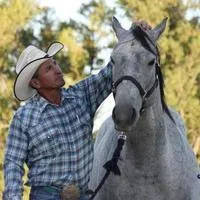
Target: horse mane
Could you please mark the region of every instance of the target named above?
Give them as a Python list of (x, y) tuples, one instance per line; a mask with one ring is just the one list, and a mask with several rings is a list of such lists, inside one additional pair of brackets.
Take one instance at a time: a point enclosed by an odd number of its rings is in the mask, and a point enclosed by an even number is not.
[[(135, 26), (135, 25), (131, 27), (131, 30), (134, 36), (142, 45), (144, 47), (152, 53), (157, 57), (156, 69), (156, 73), (158, 77), (160, 89), (161, 102), (162, 106), (163, 109), (174, 123), (176, 123), (175, 122), (170, 112), (166, 102), (165, 99), (165, 94), (164, 89), (165, 85), (163, 76), (160, 65), (160, 53), (157, 45), (155, 41), (153, 41), (149, 35), (143, 30), (142, 29), (140, 26)], [(149, 44), (150, 42), (154, 48), (154, 50)]]

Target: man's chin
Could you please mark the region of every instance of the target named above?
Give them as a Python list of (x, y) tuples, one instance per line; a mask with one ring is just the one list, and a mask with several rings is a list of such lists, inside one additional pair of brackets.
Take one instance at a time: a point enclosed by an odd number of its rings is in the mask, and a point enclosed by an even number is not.
[(60, 80), (60, 84), (59, 82), (58, 87), (60, 87), (60, 88), (64, 86), (65, 84), (64, 78), (61, 82)]

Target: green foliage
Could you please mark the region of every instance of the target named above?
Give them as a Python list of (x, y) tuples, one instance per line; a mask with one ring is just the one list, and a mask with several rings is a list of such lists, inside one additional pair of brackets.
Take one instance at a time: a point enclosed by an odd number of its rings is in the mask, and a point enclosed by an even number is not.
[(31, 20), (32, 16), (38, 12), (38, 10), (33, 1), (29, 0), (10, 0), (0, 5), (0, 25), (1, 23), (0, 36), (1, 39), (0, 44), (0, 70), (8, 71), (11, 67), (11, 59), (9, 54), (10, 52), (15, 50), (18, 48), (18, 44), (17, 35), (18, 31), (27, 24), (27, 22)]
[(70, 28), (64, 28), (59, 34), (59, 41), (61, 41), (67, 48), (66, 50), (70, 64), (71, 68), (70, 73), (72, 79), (76, 80), (84, 77), (82, 76), (83, 69), (84, 67), (87, 62), (88, 55), (86, 51), (84, 49), (81, 43), (78, 42), (76, 38), (76, 31)]
[(81, 8), (80, 7), (80, 12), (83, 16), (84, 17), (86, 22), (80, 26), (80, 34), (83, 34), (84, 39), (83, 40), (84, 49), (88, 50), (89, 56), (89, 63), (88, 63), (91, 68), (91, 70), (96, 67), (102, 67), (102, 62), (101, 58), (99, 54), (110, 46), (110, 43), (114, 40), (110, 41), (108, 37), (113, 36), (112, 33), (113, 33), (111, 25), (111, 21), (113, 14), (114, 16), (115, 11), (114, 9), (110, 9), (106, 4), (104, 0), (95, 0), (97, 1), (92, 1), (87, 4), (83, 4)]
[[(1, 38), (0, 45), (0, 81), (1, 79), (0, 93), (0, 137), (5, 138), (5, 134), (8, 129), (8, 125), (12, 115), (13, 109), (17, 106), (15, 101), (13, 101), (12, 89), (13, 81), (11, 74), (13, 73), (13, 64), (15, 56), (10, 53), (15, 50), (20, 46), (19, 41), (16, 36), (18, 31), (24, 27), (27, 22), (31, 19), (33, 15), (37, 13), (37, 8), (33, 2), (29, 0), (9, 0), (11, 1), (6, 1), (0, 4), (0, 21), (1, 25), (0, 34)], [(1, 143), (5, 142), (5, 139), (1, 139), (0, 142)]]

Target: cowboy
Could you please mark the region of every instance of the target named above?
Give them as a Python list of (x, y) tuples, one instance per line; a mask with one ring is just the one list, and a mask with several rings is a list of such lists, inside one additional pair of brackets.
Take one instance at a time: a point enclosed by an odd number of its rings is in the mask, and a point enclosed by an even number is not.
[[(98, 107), (107, 96), (111, 93), (112, 83), (112, 67), (110, 63), (96, 75), (93, 75), (69, 88), (63, 88), (65, 83), (61, 68), (53, 57), (65, 46), (58, 42), (53, 42), (46, 52), (32, 45), (28, 46), (21, 54), (16, 65), (16, 70), (17, 76), (14, 85), (14, 93), (16, 98), (21, 101), (27, 101), (15, 113), (10, 126), (4, 162), (4, 169), (5, 189), (3, 195), (3, 200), (21, 200), (23, 195), (23, 188), (24, 162), (28, 167), (28, 180), (26, 184), (31, 186), (30, 196), (30, 200), (58, 200), (62, 199), (71, 200), (85, 200), (89, 199), (87, 195), (89, 176), (92, 168), (93, 154), (93, 141), (92, 132), (94, 115)], [(143, 27), (146, 28), (144, 23)]]
[[(23, 191), (22, 182), (22, 177), (24, 174), (24, 162), (29, 168), (27, 185), (31, 186), (30, 200), (41, 200), (50, 199), (59, 200), (63, 189), (69, 192), (69, 197), (74, 195), (83, 200), (87, 199), (85, 194), (89, 178), (89, 173), (92, 167), (93, 153), (93, 140), (92, 136), (93, 120), (95, 112), (100, 104), (111, 93), (111, 65), (109, 64), (96, 75), (90, 77), (69, 88), (63, 88), (65, 82), (63, 78), (63, 74), (59, 65), (53, 57), (57, 53), (63, 48), (63, 43), (55, 42), (48, 48), (47, 53), (31, 45), (24, 50), (20, 56), (16, 66), (17, 77), (14, 86), (14, 93), (17, 99), (21, 101), (26, 100), (26, 104), (19, 108), (16, 112), (10, 126), (4, 163), (5, 187), (3, 199), (8, 200), (21, 200)], [(68, 198), (72, 200), (73, 196)]]

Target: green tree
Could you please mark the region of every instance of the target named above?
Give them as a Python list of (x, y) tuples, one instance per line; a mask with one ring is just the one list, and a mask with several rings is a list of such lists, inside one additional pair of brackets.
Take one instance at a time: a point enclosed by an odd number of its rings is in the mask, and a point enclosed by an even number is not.
[(33, 1), (29, 0), (9, 0), (7, 1), (2, 1), (4, 2), (0, 4), (0, 21), (1, 25), (0, 34), (1, 39), (0, 44), (1, 49), (0, 50), (0, 68), (1, 72), (7, 72), (12, 69), (12, 58), (10, 57), (10, 53), (18, 48), (18, 43), (17, 36), (19, 31), (29, 22), (33, 15), (35, 15), (38, 11), (38, 9), (36, 5)]
[[(1, 39), (0, 44), (0, 78), (1, 82), (0, 89), (0, 148), (4, 147), (8, 128), (10, 120), (13, 114), (13, 112), (17, 106), (17, 101), (13, 101), (12, 86), (13, 88), (13, 78), (14, 64), (16, 61), (15, 56), (17, 53), (17, 51), (21, 46), (18, 39), (18, 34), (21, 29), (29, 22), (34, 15), (38, 13), (39, 10), (36, 4), (31, 0), (9, 0), (5, 1), (0, 1), (0, 25), (1, 23), (0, 35)], [(2, 171), (3, 167), (3, 157), (4, 151), (1, 151), (0, 156), (0, 200), (2, 195), (3, 185), (3, 175)]]
[(89, 63), (88, 63), (91, 68), (91, 71), (94, 67), (98, 68), (102, 67), (103, 59), (105, 59), (100, 56), (101, 52), (102, 52), (111, 46), (113, 42), (113, 33), (111, 25), (112, 16), (114, 15), (115, 11), (115, 9), (110, 9), (106, 4), (104, 0), (100, 0), (96, 1), (92, 1), (87, 4), (83, 4), (80, 9), (80, 13), (85, 19), (85, 23), (82, 23), (80, 30), (80, 34), (83, 34), (83, 42), (84, 48), (88, 51), (89, 55)]
[[(0, 34), (1, 39), (0, 44), (0, 77), (1, 81), (0, 94), (0, 138), (0, 142), (3, 141), (3, 134), (5, 134), (11, 117), (13, 108), (16, 106), (16, 102), (11, 103), (12, 95), (12, 76), (14, 68), (15, 54), (19, 46), (19, 41), (17, 38), (17, 33), (26, 25), (33, 15), (38, 12), (37, 6), (32, 1), (28, 0), (11, 0), (9, 1), (3, 1), (0, 5), (0, 21), (1, 25)], [(9, 52), (15, 52), (12, 54)]]

